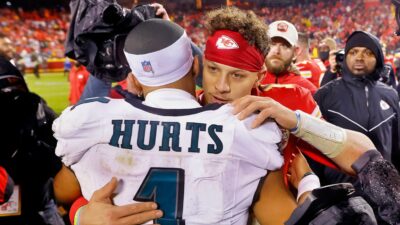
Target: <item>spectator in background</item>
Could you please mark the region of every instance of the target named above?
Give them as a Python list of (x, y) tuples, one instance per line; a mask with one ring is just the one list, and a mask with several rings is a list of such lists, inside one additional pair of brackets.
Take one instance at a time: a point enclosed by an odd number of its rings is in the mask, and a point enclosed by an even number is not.
[(20, 215), (14, 216), (0, 216), (0, 224), (27, 225), (43, 225), (47, 224), (58, 225), (63, 225), (64, 223), (58, 213), (54, 200), (52, 188), (52, 178), (61, 168), (61, 160), (55, 155), (54, 151), (56, 143), (51, 129), (51, 125), (56, 116), (54, 112), (50, 109), (40, 97), (33, 93), (29, 92), (26, 84), (21, 74), (9, 61), (0, 56), (0, 103), (2, 106), (0, 113), (0, 141), (1, 145), (0, 158), (0, 166), (4, 167), (19, 189), (19, 197), (15, 198), (21, 200), (17, 203), (21, 208)]
[(25, 68), (26, 68), (24, 60), (22, 56), (18, 54), (15, 54), (15, 64), (16, 68), (20, 71), (22, 75), (25, 75)]
[(86, 84), (88, 80), (90, 74), (89, 73), (84, 66), (77, 61), (76, 61), (69, 74), (70, 89), (69, 98), (70, 105), (72, 105), (76, 104), (79, 100), (84, 90)]
[(269, 25), (269, 35), (271, 38), (271, 42), (270, 49), (266, 57), (265, 62), (267, 67), (267, 71), (265, 76), (261, 83), (262, 84), (296, 84), (311, 91), (313, 95), (317, 89), (311, 82), (301, 76), (299, 72), (293, 63), (294, 58), (298, 55), (300, 50), (297, 45), (298, 41), (298, 33), (294, 25), (286, 21), (275, 21)]
[(331, 51), (335, 51), (337, 48), (337, 46), (335, 40), (329, 37), (327, 37), (321, 41), (318, 47), (318, 56), (320, 60), (324, 63), (325, 67), (329, 67), (330, 65), (329, 57)]
[(34, 53), (32, 53), (31, 56), (31, 61), (33, 68), (33, 72), (34, 76), (38, 79), (40, 79), (40, 70), (39, 72), (40, 64), (40, 59), (38, 54)]
[(67, 57), (66, 56), (64, 63), (64, 76), (65, 76), (70, 73), (72, 66), (71, 60)]
[[(348, 39), (345, 48), (345, 59), (342, 78), (333, 81), (320, 88), (313, 97), (317, 101), (323, 116), (328, 122), (344, 128), (360, 132), (368, 136), (385, 159), (393, 163), (398, 171), (400, 167), (399, 106), (399, 99), (396, 91), (392, 88), (378, 81), (382, 70), (384, 66), (384, 56), (378, 39), (374, 36), (366, 32), (360, 31), (355, 31)], [(352, 181), (355, 185), (359, 184), (352, 178), (347, 176), (342, 173), (326, 168), (318, 167), (314, 165), (313, 169), (320, 176), (322, 185)]]
[(384, 62), (385, 66), (383, 71), (381, 75), (380, 81), (394, 88), (395, 90), (397, 87), (397, 83), (398, 83), (395, 73), (396, 75), (396, 68), (394, 64), (394, 59), (393, 55), (388, 55), (387, 52), (387, 46), (386, 44), (381, 42), (381, 45), (384, 56)]
[(337, 45), (334, 39), (328, 37), (321, 41), (321, 42), (318, 49), (319, 55), (319, 57), (322, 61), (326, 68), (320, 84), (322, 86), (329, 82), (329, 81), (334, 80), (339, 77), (340, 77), (340, 72), (338, 72), (338, 62), (336, 61), (336, 57), (338, 52), (337, 47)]
[(311, 59), (310, 52), (310, 41), (308, 35), (305, 33), (301, 33), (301, 31), (298, 35), (299, 39), (298, 40), (299, 53), (296, 58), (296, 64), (294, 64), (298, 67), (301, 76), (307, 79), (312, 83), (318, 88), (320, 87), (320, 81), (322, 77), (323, 73), (320, 67), (315, 61)]
[(10, 39), (2, 33), (0, 33), (0, 57), (4, 57), (2, 58), (9, 61), (14, 65), (15, 65), (20, 72), (19, 68), (23, 69), (22, 70), (22, 76), (24, 74), (25, 66), (23, 62), (23, 60), (19, 54), (16, 54), (14, 47)]
[(0, 56), (4, 57), (7, 60), (14, 64), (15, 63), (11, 61), (14, 57), (15, 51), (12, 45), (12, 43), (10, 39), (6, 36), (4, 34), (0, 33)]

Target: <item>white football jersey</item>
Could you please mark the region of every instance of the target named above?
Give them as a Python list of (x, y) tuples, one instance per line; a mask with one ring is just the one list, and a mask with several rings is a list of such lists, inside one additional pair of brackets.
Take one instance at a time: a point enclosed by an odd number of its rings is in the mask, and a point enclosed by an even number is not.
[(164, 217), (154, 222), (162, 224), (184, 224), (188, 225), (203, 224), (247, 224), (248, 212), (261, 177), (265, 176), (268, 170), (277, 170), (282, 166), (283, 160), (277, 146), (281, 139), (281, 131), (274, 122), (268, 122), (256, 129), (250, 129), (252, 117), (240, 122), (231, 112), (233, 108), (229, 105), (214, 105), (193, 109), (160, 109), (147, 106), (137, 99), (128, 100), (103, 98), (94, 98), (76, 106), (67, 108), (55, 122), (53, 126), (58, 143), (56, 150), (57, 155), (62, 156), (64, 163), (72, 168), (80, 183), (83, 195), (86, 199), (90, 199), (94, 191), (100, 188), (114, 176), (120, 179), (119, 190), (113, 202), (118, 205), (152, 200), (158, 203), (160, 208), (164, 213)]

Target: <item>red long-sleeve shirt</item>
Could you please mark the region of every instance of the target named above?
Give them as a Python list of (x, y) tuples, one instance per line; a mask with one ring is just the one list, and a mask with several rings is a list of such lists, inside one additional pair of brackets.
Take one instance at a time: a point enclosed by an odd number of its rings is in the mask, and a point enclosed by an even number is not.
[(70, 85), (70, 89), (69, 100), (71, 105), (75, 104), (79, 101), (80, 97), (83, 92), (84, 88), (89, 77), (89, 73), (84, 66), (76, 67), (74, 65), (70, 72), (69, 77)]
[(264, 78), (261, 82), (262, 85), (271, 84), (296, 84), (311, 91), (312, 95), (313, 94), (317, 91), (317, 87), (309, 81), (301, 76), (296, 74), (287, 72), (286, 74), (281, 75), (277, 76), (267, 71), (265, 76)]

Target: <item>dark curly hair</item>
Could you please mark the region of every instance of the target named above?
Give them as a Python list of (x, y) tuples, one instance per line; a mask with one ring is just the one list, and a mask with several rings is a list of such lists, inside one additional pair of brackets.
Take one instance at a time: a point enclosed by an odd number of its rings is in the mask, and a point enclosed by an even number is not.
[(266, 56), (269, 47), (270, 39), (267, 33), (268, 31), (268, 27), (254, 12), (245, 10), (241, 10), (235, 7), (222, 7), (222, 8), (213, 10), (207, 13), (206, 17), (206, 26), (210, 33), (211, 36), (215, 31), (224, 29), (238, 32), (247, 40), (250, 45), (254, 46), (258, 49)]

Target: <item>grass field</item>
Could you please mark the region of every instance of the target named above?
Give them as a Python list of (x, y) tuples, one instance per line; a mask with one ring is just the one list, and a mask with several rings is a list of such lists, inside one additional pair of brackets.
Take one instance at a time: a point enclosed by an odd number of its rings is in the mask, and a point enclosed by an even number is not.
[[(69, 104), (68, 98), (69, 94), (69, 83), (67, 80), (67, 76), (63, 76), (63, 71), (58, 73), (41, 73), (40, 79), (38, 79), (31, 74), (25, 75), (25, 79), (31, 92), (33, 92), (39, 95), (46, 100), (47, 104), (59, 115)], [(197, 89), (201, 89), (198, 86)]]
[(25, 79), (31, 92), (33, 92), (39, 95), (46, 100), (47, 104), (59, 115), (69, 104), (68, 98), (69, 92), (69, 83), (67, 80), (67, 76), (64, 76), (63, 73), (41, 73), (40, 79), (35, 78), (32, 74), (25, 75)]

